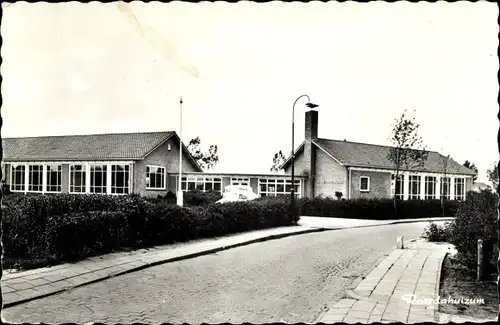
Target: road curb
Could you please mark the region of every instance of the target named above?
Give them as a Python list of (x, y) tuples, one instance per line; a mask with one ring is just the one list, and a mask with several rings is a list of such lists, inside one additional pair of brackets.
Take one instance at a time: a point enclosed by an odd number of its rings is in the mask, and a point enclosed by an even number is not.
[[(323, 228), (327, 230), (340, 230), (349, 229), (362, 228), (369, 227), (384, 226), (397, 224), (412, 223), (432, 222), (447, 221), (452, 221), (455, 219), (451, 217), (449, 218), (448, 218), (436, 220), (436, 218), (432, 219), (433, 218), (427, 219), (417, 220), (413, 219), (409, 220), (389, 221), (386, 223), (377, 224), (365, 225), (361, 225), (349, 227), (343, 226), (333, 226), (330, 228), (326, 226), (318, 227), (323, 229)], [(315, 226), (303, 225), (309, 227), (313, 227)]]
[(195, 253), (187, 254), (149, 263), (112, 274), (100, 277), (100, 278), (76, 285), (70, 286), (48, 293), (41, 294), (36, 296), (13, 302), (3, 304), (4, 309), (29, 302), (65, 292), (84, 286), (106, 280), (118, 276), (142, 270), (147, 268), (169, 263), (189, 259), (211, 254), (222, 251), (255, 243), (284, 238), (290, 236), (327, 231), (332, 230), (327, 228), (310, 228), (299, 231), (277, 234), (268, 235), (263, 237), (252, 239), (233, 244), (200, 251)]
[[(435, 290), (434, 297), (436, 300), (439, 296), (440, 291), (441, 275), (444, 261), (446, 257), (449, 253), (447, 251), (442, 257), (439, 263), (439, 268), (438, 268), (436, 285)], [(439, 323), (439, 303), (434, 310), (434, 320)]]

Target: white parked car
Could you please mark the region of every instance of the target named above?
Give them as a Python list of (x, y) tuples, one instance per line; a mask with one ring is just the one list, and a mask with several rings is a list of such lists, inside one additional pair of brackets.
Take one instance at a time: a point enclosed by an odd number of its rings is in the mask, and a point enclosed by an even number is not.
[(253, 192), (252, 188), (247, 185), (229, 185), (224, 188), (222, 195), (222, 199), (218, 200), (216, 203), (236, 202), (241, 201), (248, 201), (253, 200), (259, 197), (259, 195)]

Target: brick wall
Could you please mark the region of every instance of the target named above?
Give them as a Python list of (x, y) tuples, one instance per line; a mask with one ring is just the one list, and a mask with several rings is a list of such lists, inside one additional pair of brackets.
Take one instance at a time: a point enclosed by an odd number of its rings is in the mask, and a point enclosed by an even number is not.
[[(373, 198), (391, 198), (391, 173), (387, 173), (368, 171), (356, 171), (352, 170), (351, 173), (352, 182), (351, 180), (351, 199), (362, 198), (372, 199)], [(360, 192), (360, 177), (365, 176), (370, 177), (370, 188), (369, 192)]]
[[(155, 150), (143, 160), (135, 162), (133, 170), (134, 178), (134, 193), (137, 193), (141, 195), (148, 196), (166, 195), (169, 191), (176, 192), (177, 183), (171, 184), (172, 180), (175, 180), (175, 177), (167, 177), (166, 184), (166, 190), (146, 190), (146, 166), (150, 165), (166, 167), (166, 173), (178, 173), (179, 169), (179, 143), (175, 138), (171, 138)], [(195, 172), (197, 171), (189, 158), (183, 152), (183, 165), (182, 163), (183, 172)], [(168, 150), (168, 145), (171, 145), (171, 151)]]
[(347, 169), (338, 163), (320, 149), (316, 149), (316, 169), (315, 192), (315, 196), (323, 196), (335, 198), (335, 192), (338, 191), (343, 194), (343, 198), (347, 198), (348, 195), (347, 190)]

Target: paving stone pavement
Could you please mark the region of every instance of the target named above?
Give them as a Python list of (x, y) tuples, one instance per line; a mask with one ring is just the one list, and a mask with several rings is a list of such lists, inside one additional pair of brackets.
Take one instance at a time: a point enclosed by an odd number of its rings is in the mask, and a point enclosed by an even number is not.
[[(4, 306), (7, 307), (24, 302), (65, 291), (69, 289), (140, 269), (178, 259), (188, 258), (258, 241), (291, 235), (333, 229), (355, 228), (379, 225), (394, 224), (405, 222), (425, 222), (429, 220), (423, 219), (380, 221), (354, 219), (307, 217), (302, 216), (297, 227), (280, 227), (254, 231), (216, 238), (203, 239), (182, 243), (160, 246), (128, 252), (115, 253), (89, 258), (81, 262), (64, 264), (51, 267), (41, 268), (20, 272), (5, 270), (2, 279), (2, 287)], [(434, 218), (440, 223), (451, 218)]]
[(347, 297), (338, 302), (320, 318), (318, 322), (329, 323), (341, 322), (348, 323), (365, 323), (380, 322), (385, 323), (396, 322), (411, 323), (430, 322), (447, 323), (451, 321), (458, 322), (472, 321), (477, 322), (486, 321), (444, 314), (437, 311), (439, 305), (434, 302), (439, 296), (439, 286), (441, 267), (445, 254), (452, 249), (452, 245), (430, 243), (420, 239), (409, 243), (402, 249), (396, 249), (388, 256), (358, 284), (354, 290), (347, 290)]
[(80, 286), (147, 267), (167, 262), (211, 253), (225, 249), (268, 239), (279, 238), (286, 236), (320, 231), (324, 229), (302, 226), (288, 226), (247, 232), (223, 237), (208, 239), (203, 239), (182, 243), (160, 246), (128, 252), (115, 253), (94, 257), (75, 263), (71, 263), (19, 272), (6, 270), (2, 278), (2, 288), (4, 307), (12, 306), (24, 302), (61, 292)]

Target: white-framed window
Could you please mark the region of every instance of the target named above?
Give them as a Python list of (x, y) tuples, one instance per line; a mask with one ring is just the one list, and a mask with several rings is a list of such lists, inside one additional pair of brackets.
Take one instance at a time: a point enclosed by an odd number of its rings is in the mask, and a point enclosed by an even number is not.
[(157, 166), (147, 166), (146, 169), (146, 189), (149, 189), (162, 190), (166, 189), (165, 181), (166, 175), (166, 169), (165, 167)]
[(366, 176), (360, 176), (359, 182), (360, 186), (360, 191), (363, 192), (369, 192), (370, 190), (370, 177)]
[(130, 165), (126, 164), (111, 164), (111, 194), (128, 194), (130, 190)]
[(182, 177), (182, 191), (193, 191), (197, 190), (205, 192), (210, 191), (215, 191), (222, 192), (222, 178), (214, 176), (215, 177), (196, 176), (192, 176), (190, 175), (186, 177)]
[(393, 195), (395, 195), (396, 199), (403, 200), (404, 196), (404, 175), (398, 175), (397, 180), (394, 174), (392, 174), (392, 182), (394, 183), (393, 188)]
[(43, 190), (43, 165), (35, 164), (37, 165), (28, 165), (28, 192), (42, 192)]
[(231, 185), (239, 185), (250, 186), (250, 179), (245, 177), (231, 177)]
[(24, 164), (20, 165), (16, 165), (15, 164), (11, 165), (11, 185), (10, 187), (11, 191), (20, 191), (24, 192), (25, 190), (25, 183), (26, 171), (25, 166)]
[(71, 164), (69, 172), (70, 176), (69, 193), (85, 193), (86, 191), (86, 165), (82, 164)]
[[(259, 184), (258, 191), (261, 197), (266, 196), (275, 196), (290, 195), (292, 191), (292, 183), (290, 179), (261, 178), (258, 180)], [(294, 188), (295, 196), (300, 197), (301, 189), (301, 183), (300, 179), (296, 179), (293, 188)]]
[(95, 194), (107, 194), (107, 165), (103, 164), (92, 164), (88, 167), (90, 167), (90, 193)]
[(421, 185), (421, 176), (417, 175), (410, 175), (409, 178), (409, 199), (412, 200), (420, 199)]
[(440, 180), (440, 196), (445, 200), (450, 200), (450, 191), (451, 185), (450, 187), (451, 181), (450, 177), (441, 177)]
[(465, 178), (455, 178), (455, 183), (454, 187), (455, 191), (455, 199), (458, 200), (465, 200)]
[(2, 174), (1, 178), (1, 182), (4, 183), (5, 183), (6, 179), (7, 169), (7, 165), (2, 162), (1, 165)]
[(62, 174), (62, 165), (52, 165), (48, 164), (46, 167), (46, 182), (47, 180), (46, 191), (49, 192), (61, 192), (62, 188), (61, 186)]
[(426, 176), (425, 179), (425, 199), (436, 199), (436, 186), (437, 180), (436, 182), (436, 177), (432, 176)]

